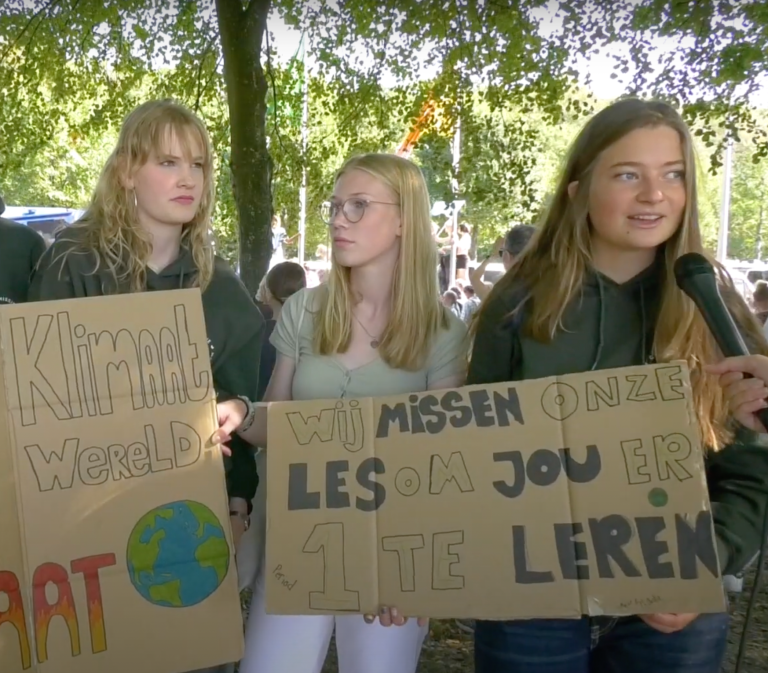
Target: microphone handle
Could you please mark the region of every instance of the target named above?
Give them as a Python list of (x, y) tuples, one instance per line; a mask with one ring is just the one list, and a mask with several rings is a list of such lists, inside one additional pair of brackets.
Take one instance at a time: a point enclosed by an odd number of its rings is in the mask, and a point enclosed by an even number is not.
[[(704, 297), (697, 295), (690, 295), (706, 322), (720, 349), (725, 357), (733, 357), (749, 355), (750, 353), (738, 328), (719, 291), (717, 291), (716, 301), (720, 306), (714, 307), (712, 302), (704, 301)], [(768, 429), (768, 409), (763, 409), (754, 413), (767, 431)], [(751, 374), (744, 373), (745, 378), (753, 378)], [(723, 324), (724, 316), (730, 324)]]

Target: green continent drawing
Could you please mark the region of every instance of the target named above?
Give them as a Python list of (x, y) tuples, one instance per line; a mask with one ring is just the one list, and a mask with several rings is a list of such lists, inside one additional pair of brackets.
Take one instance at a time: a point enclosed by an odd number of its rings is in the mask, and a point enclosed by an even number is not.
[(212, 511), (203, 504), (192, 501), (178, 501), (155, 508), (143, 516), (136, 524), (129, 538), (127, 549), (127, 565), (132, 584), (142, 597), (156, 606), (182, 608), (199, 604), (215, 592), (226, 577), (230, 563), (230, 552), (223, 526)]

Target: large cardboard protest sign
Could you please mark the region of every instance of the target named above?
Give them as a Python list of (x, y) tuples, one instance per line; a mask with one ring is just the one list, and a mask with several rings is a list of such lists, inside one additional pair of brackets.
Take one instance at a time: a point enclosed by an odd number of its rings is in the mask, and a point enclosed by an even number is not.
[(688, 370), (682, 362), (384, 398), (275, 403), (269, 409), (266, 575), (267, 611), (279, 614), (376, 613), (379, 606), (397, 606), (402, 614), (438, 617), (511, 618), (633, 614), (652, 612), (718, 612), (725, 608), (701, 452), (692, 406)]
[(199, 290), (169, 292), (0, 307), (0, 672), (41, 671), (47, 673), (174, 673), (240, 659), (242, 647), (242, 626), (220, 449), (207, 444), (216, 427), (215, 398)]

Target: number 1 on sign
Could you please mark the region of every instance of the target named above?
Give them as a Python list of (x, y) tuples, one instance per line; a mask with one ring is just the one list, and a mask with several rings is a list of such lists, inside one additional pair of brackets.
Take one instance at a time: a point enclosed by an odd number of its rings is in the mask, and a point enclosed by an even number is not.
[(348, 590), (346, 586), (345, 567), (344, 528), (342, 523), (331, 523), (317, 524), (303, 547), (303, 553), (317, 553), (322, 551), (323, 567), (323, 591), (310, 591), (309, 596), (309, 606), (311, 610), (326, 611), (339, 611), (360, 612), (359, 592)]

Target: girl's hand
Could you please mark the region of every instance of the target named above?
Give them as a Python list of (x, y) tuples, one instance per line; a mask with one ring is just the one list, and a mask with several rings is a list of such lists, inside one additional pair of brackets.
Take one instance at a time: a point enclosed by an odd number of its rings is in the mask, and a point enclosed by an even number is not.
[(224, 455), (231, 455), (231, 450), (222, 444), (231, 440), (233, 434), (237, 428), (241, 426), (248, 412), (248, 408), (242, 400), (236, 399), (233, 399), (217, 404), (217, 409), (219, 428), (214, 434), (211, 439), (212, 444), (221, 444)]
[[(760, 354), (727, 358), (716, 365), (708, 365), (705, 370), (710, 373), (719, 375), (719, 383), (723, 387), (731, 412), (736, 420), (749, 429), (764, 434), (766, 430), (756, 413), (768, 407), (768, 358)], [(755, 378), (745, 378), (746, 374), (751, 374)]]
[[(379, 614), (379, 621), (382, 626), (388, 627), (393, 625), (398, 626), (403, 626), (408, 622), (408, 618), (401, 615), (396, 608), (382, 607)], [(375, 615), (365, 615), (364, 619), (367, 623), (371, 624), (375, 621), (376, 617)], [(418, 618), (418, 624), (421, 628), (429, 623), (428, 618)]]
[(657, 613), (653, 614), (638, 615), (644, 622), (659, 632), (667, 634), (673, 633), (682, 630), (700, 615), (693, 613), (682, 614), (670, 613)]

